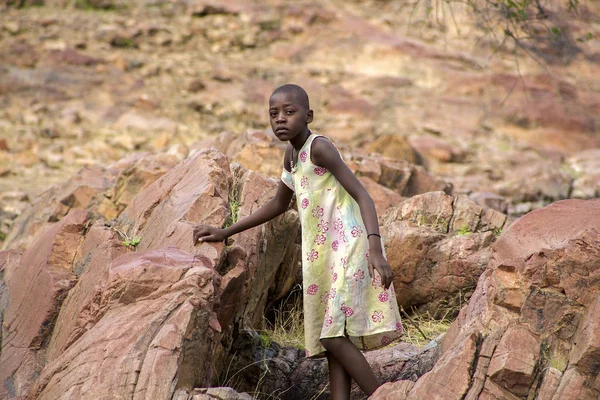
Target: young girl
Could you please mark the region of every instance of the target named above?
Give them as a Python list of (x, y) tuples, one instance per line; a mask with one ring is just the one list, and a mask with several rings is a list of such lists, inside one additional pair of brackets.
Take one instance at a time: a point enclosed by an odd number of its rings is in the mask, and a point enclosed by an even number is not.
[(371, 395), (380, 384), (360, 350), (369, 350), (388, 344), (402, 335), (402, 325), (392, 284), (392, 271), (384, 256), (376, 212), (373, 201), (362, 185), (342, 160), (338, 151), (328, 139), (311, 133), (307, 126), (314, 119), (306, 92), (297, 85), (284, 85), (274, 91), (269, 100), (270, 121), (273, 132), (281, 141), (289, 141), (284, 158), (282, 178), (274, 198), (254, 213), (225, 229), (199, 225), (194, 228), (194, 241), (221, 241), (232, 235), (261, 224), (285, 212), (295, 191), (302, 230), (303, 279), (306, 353), (308, 357), (328, 356), (331, 399), (349, 399), (352, 378), (367, 395)]

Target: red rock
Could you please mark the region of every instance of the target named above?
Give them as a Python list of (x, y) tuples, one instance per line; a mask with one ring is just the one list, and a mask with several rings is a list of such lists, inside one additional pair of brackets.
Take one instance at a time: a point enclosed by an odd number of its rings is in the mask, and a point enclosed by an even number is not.
[(123, 210), (127, 207), (140, 192), (166, 173), (178, 163), (178, 159), (176, 156), (162, 153), (154, 155), (138, 153), (133, 157), (128, 157), (109, 167), (112, 171), (118, 171), (114, 180), (114, 184), (105, 195), (98, 207), (98, 213), (108, 220), (118, 217)]
[(24, 252), (20, 259), (12, 258), (4, 265), (5, 282), (8, 293), (7, 305), (3, 313), (3, 326), (2, 349), (0, 357), (0, 398), (25, 396), (30, 386), (43, 363), (46, 345), (54, 327), (58, 311), (65, 296), (75, 282), (75, 276), (72, 271), (72, 264), (88, 218), (88, 212), (76, 210), (38, 237), (31, 247)]
[[(600, 219), (600, 200), (565, 200), (533, 212), (517, 220), (503, 233), (493, 246), (488, 268), (480, 277), (475, 291), (444, 338), (441, 358), (432, 370), (417, 380), (407, 399), (436, 398), (438, 393), (445, 393), (447, 398), (483, 399), (520, 398), (534, 395), (537, 389), (536, 371), (552, 362), (560, 362), (561, 352), (570, 348), (568, 368), (562, 377), (557, 373), (542, 374), (539, 390), (545, 398), (560, 399), (596, 399), (600, 394), (596, 387), (598, 363), (597, 324), (598, 300), (596, 283), (600, 272), (596, 261), (600, 256), (600, 234), (597, 229)], [(464, 348), (472, 346), (473, 336), (486, 334), (479, 352), (466, 364)], [(540, 352), (541, 338), (545, 338), (551, 349)], [(447, 367), (451, 362), (454, 368), (451, 373)], [(494, 339), (503, 337), (496, 346)], [(465, 374), (474, 378), (465, 381)]]
[(583, 315), (577, 331), (573, 339), (574, 347), (570, 352), (569, 365), (578, 367), (579, 371), (589, 374), (597, 374), (600, 364), (600, 317), (600, 298), (597, 298), (587, 309), (585, 314)]
[(403, 380), (381, 385), (371, 397), (369, 397), (369, 400), (404, 400), (408, 398), (407, 396), (414, 385), (414, 382), (409, 380)]
[(398, 206), (405, 198), (398, 194), (398, 193), (379, 184), (375, 181), (367, 177), (360, 177), (359, 180), (374, 201), (376, 209), (378, 215), (382, 215), (391, 207)]
[(538, 391), (537, 398), (540, 400), (552, 400), (552, 398), (557, 389), (560, 382), (562, 373), (558, 370), (549, 366), (544, 373), (542, 383)]
[(157, 249), (171, 245), (193, 254), (203, 254), (216, 261), (220, 256), (219, 244), (203, 244), (197, 247), (192, 241), (192, 229), (194, 224), (201, 223), (217, 226), (223, 226), (229, 212), (229, 190), (231, 183), (231, 177), (227, 160), (224, 155), (214, 150), (205, 150), (197, 153), (174, 167), (138, 194), (125, 210), (120, 215), (117, 221), (118, 228), (131, 238), (141, 237), (138, 249)]
[(112, 261), (105, 280), (96, 286), (94, 292), (83, 298), (92, 318), (83, 335), (45, 366), (29, 396), (41, 399), (68, 399), (97, 398), (107, 394), (135, 399), (170, 398), (175, 390), (174, 381), (179, 386), (189, 388), (196, 383), (207, 385), (212, 380), (211, 355), (219, 340), (219, 325), (212, 310), (220, 281), (210, 264), (174, 248), (128, 253)]
[(87, 167), (80, 171), (65, 183), (52, 186), (33, 201), (31, 207), (23, 211), (13, 223), (11, 231), (3, 244), (3, 248), (27, 247), (35, 237), (36, 233), (52, 225), (63, 218), (74, 209), (94, 210), (103, 199), (103, 195), (112, 183), (114, 176), (112, 172), (100, 167)]
[(494, 353), (489, 365), (488, 374), (493, 382), (517, 396), (525, 396), (529, 392), (540, 351), (540, 340), (525, 328), (516, 326), (518, 327), (511, 327), (506, 331)]
[(435, 373), (430, 372), (422, 376), (415, 384), (409, 395), (408, 399), (421, 399), (442, 400), (459, 399), (466, 395), (470, 385), (470, 378), (469, 369), (476, 356), (476, 351), (478, 343), (481, 339), (474, 334), (469, 336), (466, 340), (446, 354), (437, 362), (434, 369)]
[(80, 66), (93, 66), (103, 62), (101, 59), (96, 58), (83, 54), (72, 49), (68, 49), (64, 50), (53, 50), (48, 53), (48, 58), (50, 63), (59, 65), (64, 64)]
[(74, 343), (97, 322), (97, 304), (93, 303), (93, 298), (97, 293), (97, 286), (106, 283), (110, 272), (109, 268), (113, 260), (130, 251), (127, 247), (122, 244), (117, 232), (104, 225), (103, 221), (98, 221), (91, 228), (82, 242), (73, 263), (73, 271), (79, 278), (75, 286), (69, 292), (62, 305), (57, 319), (57, 323), (48, 346), (46, 357), (49, 363), (58, 357), (70, 346)]
[(440, 162), (447, 162), (458, 161), (461, 157), (460, 151), (447, 143), (447, 142), (440, 138), (431, 136), (419, 136), (409, 139), (410, 144), (417, 152), (428, 160)]
[(578, 372), (576, 368), (569, 368), (564, 373), (561, 382), (552, 399), (553, 400), (594, 400), (598, 399), (599, 394), (597, 390), (585, 386), (586, 377)]

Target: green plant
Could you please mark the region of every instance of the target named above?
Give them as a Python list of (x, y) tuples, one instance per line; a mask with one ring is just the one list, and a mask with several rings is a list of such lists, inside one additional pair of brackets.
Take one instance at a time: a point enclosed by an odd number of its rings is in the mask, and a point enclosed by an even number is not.
[(119, 236), (122, 244), (130, 248), (132, 248), (136, 249), (137, 247), (140, 243), (142, 238), (136, 234), (132, 235), (131, 236), (126, 234), (115, 226), (109, 225), (111, 229), (118, 233)]
[(503, 230), (501, 227), (497, 227), (492, 230), (492, 234), (493, 233), (495, 237), (499, 237), (502, 234)]
[(471, 235), (473, 232), (468, 225), (463, 225), (457, 232), (456, 230), (456, 235), (460, 236), (464, 236)]
[(123, 241), (122, 244), (126, 246), (136, 248), (139, 244), (141, 240), (141, 238), (140, 236), (136, 236), (138, 237), (129, 238)]

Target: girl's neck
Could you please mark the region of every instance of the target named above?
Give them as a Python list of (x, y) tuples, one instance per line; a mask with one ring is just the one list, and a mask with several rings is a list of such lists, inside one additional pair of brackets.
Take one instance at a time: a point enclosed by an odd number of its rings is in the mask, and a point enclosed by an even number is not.
[(290, 140), (291, 145), (298, 151), (301, 149), (311, 133), (311, 131), (307, 128), (302, 132), (295, 137), (291, 139)]

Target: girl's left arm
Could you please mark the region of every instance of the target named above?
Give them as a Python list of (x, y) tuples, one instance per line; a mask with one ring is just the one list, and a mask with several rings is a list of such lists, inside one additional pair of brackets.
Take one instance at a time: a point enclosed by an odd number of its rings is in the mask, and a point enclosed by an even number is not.
[[(345, 189), (358, 203), (367, 234), (375, 234), (379, 235), (379, 226), (375, 206), (371, 197), (363, 186), (354, 174), (342, 160), (338, 151), (327, 138), (318, 137), (313, 140), (311, 151), (311, 160), (314, 164), (325, 168), (331, 172)], [(369, 239), (370, 252), (369, 253), (369, 271), (372, 278), (374, 268), (378, 271), (382, 279), (382, 283), (386, 289), (391, 285), (393, 277), (393, 273), (387, 261), (384, 257), (381, 245), (381, 240), (379, 236), (371, 235)]]

